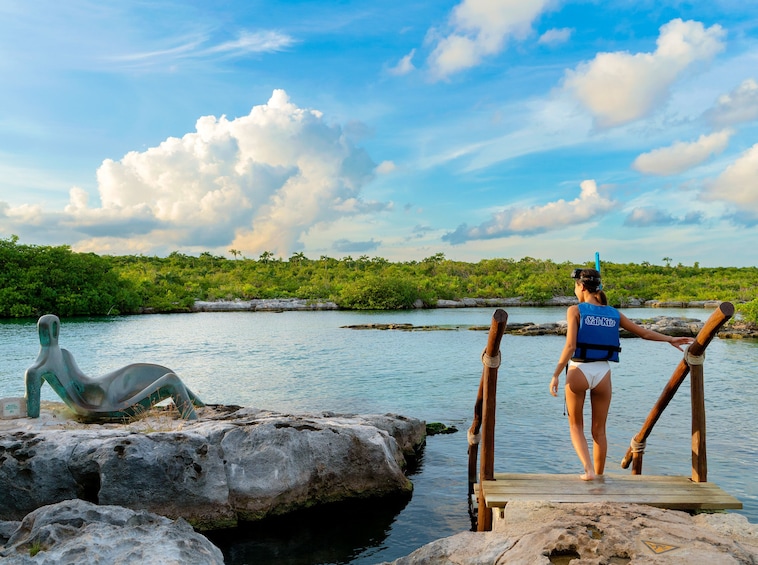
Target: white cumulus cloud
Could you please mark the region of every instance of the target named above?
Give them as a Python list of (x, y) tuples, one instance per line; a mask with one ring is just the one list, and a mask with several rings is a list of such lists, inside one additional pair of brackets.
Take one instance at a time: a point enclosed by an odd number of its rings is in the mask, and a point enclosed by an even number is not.
[(758, 143), (743, 153), (714, 180), (706, 187), (702, 194), (704, 200), (721, 201), (731, 205), (734, 209), (736, 219), (752, 224), (758, 222), (758, 173)]
[(712, 155), (720, 154), (727, 146), (734, 131), (727, 129), (707, 135), (701, 135), (696, 142), (677, 142), (667, 147), (661, 148), (642, 154), (636, 158), (632, 165), (634, 169), (645, 174), (670, 175), (681, 173), (705, 161)]
[(427, 61), (432, 75), (436, 79), (443, 79), (453, 74), (478, 65), (484, 58), (498, 53), (503, 49), (506, 39), (513, 37), (517, 39), (523, 39), (531, 33), (534, 20), (551, 4), (551, 0), (464, 0), (453, 9), (448, 22), (450, 31), (447, 35), (437, 33), (436, 44)]
[(709, 122), (717, 127), (721, 127), (754, 121), (758, 118), (758, 83), (752, 79), (747, 79), (742, 83), (731, 93), (720, 96), (717, 101), (716, 105), (704, 115)]
[(604, 128), (618, 126), (649, 115), (667, 99), (670, 87), (684, 71), (697, 63), (709, 61), (724, 48), (723, 38), (726, 32), (717, 24), (706, 29), (700, 22), (675, 19), (661, 27), (656, 50), (651, 53), (639, 53), (633, 54), (626, 52), (599, 53), (594, 59), (566, 72), (564, 85), (586, 108), (593, 116), (597, 126)]
[(543, 205), (524, 208), (515, 207), (505, 209), (493, 215), (491, 219), (476, 227), (470, 228), (464, 224), (458, 227), (455, 231), (444, 235), (442, 239), (453, 244), (459, 244), (470, 240), (491, 239), (520, 234), (524, 235), (542, 233), (593, 220), (615, 208), (615, 202), (599, 192), (595, 180), (585, 180), (580, 185), (580, 195), (572, 201), (560, 200)]
[(130, 249), (149, 248), (157, 244), (182, 249), (204, 249), (231, 246), (250, 255), (266, 251), (287, 255), (300, 246), (300, 238), (316, 224), (331, 222), (341, 217), (386, 209), (388, 204), (363, 201), (360, 197), (361, 188), (374, 174), (375, 165), (366, 153), (349, 140), (341, 127), (327, 124), (320, 112), (296, 107), (283, 90), (275, 90), (267, 104), (253, 107), (249, 115), (231, 119), (206, 116), (197, 120), (196, 131), (179, 138), (170, 138), (143, 152), (130, 152), (119, 161), (105, 160), (97, 172), (100, 206), (90, 207), (86, 191), (73, 188), (61, 222), (92, 238), (78, 243), (77, 248), (96, 249), (101, 239), (104, 246), (112, 247), (119, 238), (128, 238)]

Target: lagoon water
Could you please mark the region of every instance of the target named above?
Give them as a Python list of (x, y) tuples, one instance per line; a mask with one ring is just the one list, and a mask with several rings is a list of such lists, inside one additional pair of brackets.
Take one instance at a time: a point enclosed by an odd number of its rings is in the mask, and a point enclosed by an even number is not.
[[(487, 331), (469, 331), (469, 325), (489, 327), (494, 309), (473, 308), (388, 312), (250, 312), (182, 314), (62, 320), (60, 344), (72, 353), (83, 372), (95, 376), (133, 362), (152, 362), (172, 367), (205, 402), (251, 406), (285, 412), (396, 413), (458, 427), (459, 433), (429, 437), (421, 462), (412, 476), (415, 491), (410, 502), (378, 509), (370, 504), (347, 506), (329, 515), (308, 516), (263, 528), (250, 526), (212, 539), (224, 550), (227, 564), (258, 563), (298, 564), (333, 563), (369, 564), (396, 559), (429, 542), (470, 528), (467, 504), (467, 429), (470, 425), (482, 368), (480, 357), (487, 340)], [(503, 362), (499, 372), (495, 472), (580, 473), (581, 468), (571, 446), (562, 400), (549, 395), (548, 384), (564, 341), (558, 336), (521, 337), (505, 334), (501, 347)], [(742, 501), (747, 519), (758, 524), (758, 394), (755, 387), (758, 364), (758, 340), (720, 340), (710, 343), (704, 368), (707, 421), (708, 479)], [(625, 338), (619, 365), (613, 367), (614, 397), (608, 422), (609, 452), (606, 473), (627, 473), (619, 463), (683, 355), (667, 344)], [(689, 382), (687, 378), (657, 424), (647, 442), (643, 474), (691, 475)], [(23, 374), (40, 349), (34, 320), (0, 322), (0, 397), (23, 396)], [(565, 319), (565, 308), (507, 308), (510, 322), (553, 322)], [(404, 323), (446, 326), (446, 331), (392, 331), (347, 329), (342, 326), (371, 323)], [(709, 309), (626, 309), (629, 318), (648, 318), (661, 315), (707, 319)], [(42, 399), (59, 400), (45, 385)]]

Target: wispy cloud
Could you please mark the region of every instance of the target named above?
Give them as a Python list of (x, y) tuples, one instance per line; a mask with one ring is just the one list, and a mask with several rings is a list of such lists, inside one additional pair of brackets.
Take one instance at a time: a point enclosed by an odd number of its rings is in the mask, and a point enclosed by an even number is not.
[(381, 245), (381, 241), (375, 241), (373, 238), (368, 241), (351, 241), (347, 239), (339, 239), (334, 241), (332, 248), (336, 251), (342, 253), (362, 253), (376, 250)]
[(488, 221), (471, 228), (464, 224), (458, 227), (455, 231), (444, 235), (442, 239), (453, 244), (461, 244), (469, 240), (501, 238), (519, 234), (528, 235), (557, 230), (574, 224), (595, 220), (616, 207), (616, 203), (600, 193), (594, 180), (586, 180), (581, 183), (580, 196), (569, 202), (561, 199), (544, 205), (525, 208), (514, 207), (505, 209), (497, 213)]
[(627, 216), (624, 221), (623, 225), (629, 227), (641, 227), (662, 226), (698, 224), (702, 222), (704, 215), (700, 212), (692, 212), (687, 214), (683, 217), (677, 217), (666, 211), (650, 206), (652, 207), (638, 207), (633, 209)]
[(389, 69), (389, 73), (396, 76), (400, 76), (408, 74), (414, 71), (415, 67), (412, 61), (416, 51), (414, 48), (410, 53), (401, 58), (399, 62), (394, 66)]
[(722, 131), (707, 135), (703, 133), (696, 142), (677, 142), (668, 147), (658, 149), (642, 154), (636, 158), (632, 165), (634, 169), (645, 174), (670, 175), (681, 173), (701, 164), (713, 155), (717, 155), (725, 150), (733, 133), (732, 129)]
[(572, 33), (575, 31), (571, 28), (561, 28), (559, 29), (553, 28), (542, 34), (539, 38), (538, 43), (552, 46), (565, 43), (570, 40)]
[(290, 47), (296, 43), (295, 39), (289, 35), (277, 31), (267, 30), (253, 32), (245, 31), (241, 33), (237, 39), (220, 43), (220, 44), (207, 48), (204, 52), (209, 54), (218, 53), (237, 55), (242, 55), (248, 53), (270, 53), (284, 50)]
[(284, 51), (298, 42), (291, 36), (274, 30), (263, 30), (261, 31), (243, 31), (235, 39), (214, 43), (208, 35), (203, 35), (186, 39), (178, 38), (178, 44), (170, 48), (108, 56), (103, 59), (118, 64), (138, 65), (145, 67), (155, 64), (164, 65), (184, 60), (199, 60), (222, 57), (226, 58), (243, 57), (250, 54), (272, 53)]

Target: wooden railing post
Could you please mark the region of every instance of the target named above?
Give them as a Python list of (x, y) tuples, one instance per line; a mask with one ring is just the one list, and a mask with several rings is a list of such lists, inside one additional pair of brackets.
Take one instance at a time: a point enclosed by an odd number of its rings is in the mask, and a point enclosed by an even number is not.
[[(690, 366), (686, 360), (682, 358), (659, 398), (648, 415), (640, 431), (631, 441), (631, 445), (621, 463), (622, 468), (628, 468), (632, 462), (632, 474), (641, 474), (643, 456), (645, 443), (655, 424), (687, 375), (690, 371)], [(734, 314), (734, 305), (729, 302), (722, 302), (716, 310), (710, 316), (688, 349), (688, 355), (696, 357), (704, 355), (706, 348), (721, 328)], [(704, 429), (705, 421), (703, 408), (701, 412), (703, 429), (702, 438), (704, 455)], [(693, 443), (694, 441), (694, 421), (695, 415), (693, 411)]]
[[(507, 323), (508, 315), (503, 309), (497, 309), (493, 315), (489, 332), (487, 345), (482, 355), (483, 369), (474, 410), (474, 418), (468, 433), (469, 475), (469, 497), (473, 492), (473, 486), (476, 481), (476, 463), (478, 447), (481, 440), (482, 453), (479, 476), (481, 480), (492, 480), (494, 476), (494, 444), (497, 376), (500, 363), (500, 343)], [(492, 523), (491, 513), (487, 511), (486, 504), (480, 487), (477, 499), (477, 531), (491, 531)]]
[(706, 432), (706, 422), (704, 392), (704, 384), (702, 358), (695, 360), (687, 359), (690, 369), (691, 391), (692, 423), (692, 482), (707, 482)]
[(481, 435), (480, 437), (482, 415), (484, 372), (480, 379), (474, 411), (474, 415), (471, 426), (468, 432), (468, 473), (469, 495), (474, 494), (474, 486), (477, 482), (478, 452)]

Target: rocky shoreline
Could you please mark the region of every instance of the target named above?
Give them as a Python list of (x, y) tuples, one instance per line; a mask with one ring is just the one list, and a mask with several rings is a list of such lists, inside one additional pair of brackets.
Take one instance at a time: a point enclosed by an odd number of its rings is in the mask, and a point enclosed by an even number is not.
[[(270, 312), (336, 310), (340, 309), (336, 303), (329, 301), (310, 300), (295, 298), (283, 298), (279, 299), (226, 300), (210, 301), (196, 301), (191, 310), (195, 312), (266, 311)], [(415, 309), (431, 308), (534, 307), (568, 306), (577, 302), (575, 297), (563, 296), (556, 296), (545, 302), (528, 301), (518, 297), (514, 298), (466, 298), (458, 300), (439, 300), (433, 304), (428, 304), (418, 299), (414, 304)], [(623, 303), (623, 307), (632, 308), (644, 307), (649, 308), (699, 308), (716, 309), (721, 302), (717, 300), (697, 301), (664, 301), (652, 300), (644, 301), (632, 298)]]
[[(44, 402), (40, 419), (21, 418), (0, 420), (0, 489), (4, 494), (0, 510), (0, 561), (19, 564), (78, 565), (85, 555), (88, 563), (155, 562), (207, 565), (224, 564), (222, 552), (202, 532), (313, 506), (343, 500), (360, 500), (367, 510), (388, 497), (410, 497), (412, 488), (404, 468), (420, 454), (428, 429), (423, 421), (393, 414), (369, 415), (323, 413), (290, 415), (252, 408), (216, 405), (198, 409), (198, 422), (183, 421), (173, 409), (157, 409), (127, 423), (82, 424), (61, 403)], [(575, 559), (606, 563), (654, 563), (657, 550), (666, 547), (666, 563), (720, 562), (758, 563), (758, 527), (739, 514), (690, 515), (682, 512), (628, 504), (556, 504), (536, 502), (508, 504), (504, 517), (495, 521), (492, 532), (463, 532), (432, 542), (393, 562), (397, 565), (429, 563), (563, 563)]]
[(728, 513), (690, 515), (680, 511), (661, 509), (642, 505), (614, 503), (557, 504), (536, 501), (532, 502), (511, 502), (506, 507), (504, 519), (495, 520), (492, 532), (464, 532), (432, 542), (395, 561), (390, 565), (441, 564), (566, 564), (570, 563), (603, 564), (663, 564), (674, 565), (744, 563), (758, 563), (758, 525), (750, 524), (743, 515)]
[[(236, 312), (243, 311), (268, 312), (339, 310), (338, 305), (333, 302), (312, 301), (292, 298), (293, 299), (267, 299), (223, 301), (197, 301), (193, 308), (193, 312)], [(498, 298), (468, 298), (460, 300), (439, 300), (433, 307), (417, 301), (414, 308), (470, 308), (545, 307), (554, 306), (567, 307), (578, 302), (574, 297), (555, 297), (544, 303), (537, 303), (515, 298), (502, 299)], [(633, 319), (636, 323), (664, 334), (676, 336), (696, 336), (703, 324), (701, 320), (684, 318), (657, 316), (652, 316), (648, 319)], [(509, 323), (506, 328), (506, 333), (521, 335), (566, 335), (566, 323), (559, 321), (554, 323)], [(474, 330), (487, 330), (490, 326), (416, 326), (405, 323), (384, 323), (344, 326), (350, 329), (368, 329), (414, 331), (449, 330), (469, 329)], [(716, 309), (721, 302), (716, 300), (683, 302), (673, 301), (643, 301), (632, 299), (623, 306), (631, 308), (691, 308)], [(735, 339), (748, 338), (758, 338), (758, 325), (745, 323), (738, 319), (733, 319), (719, 331), (718, 337)], [(626, 332), (621, 331), (621, 337), (636, 337)]]

